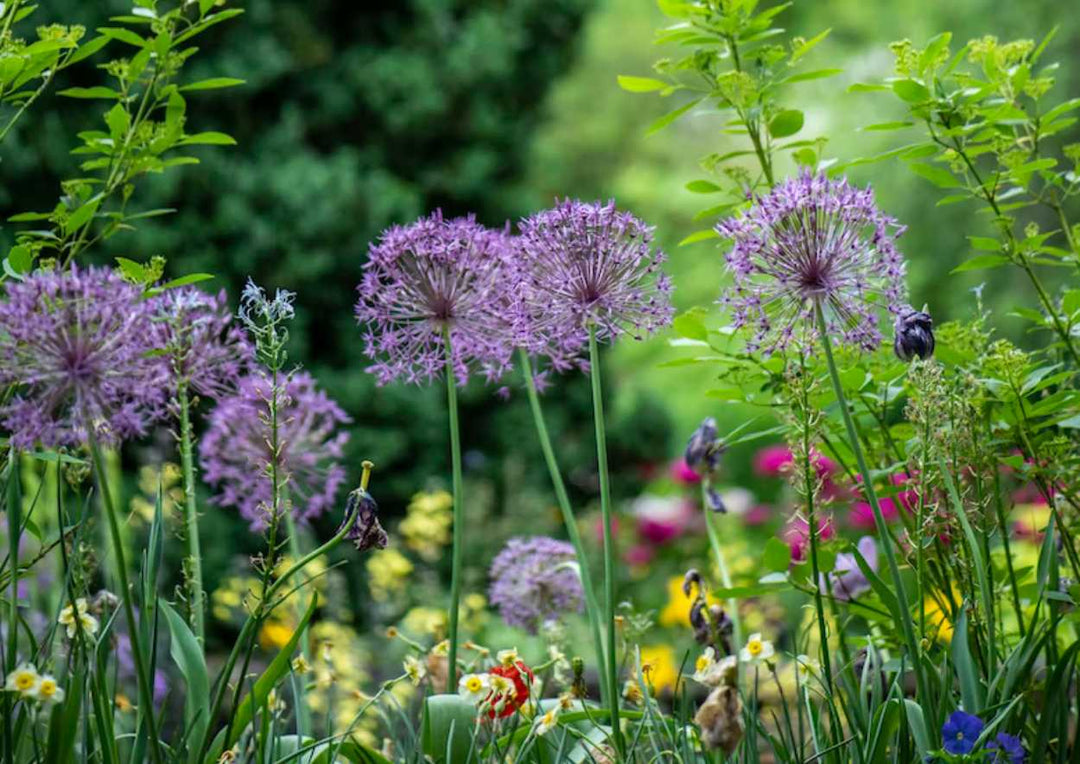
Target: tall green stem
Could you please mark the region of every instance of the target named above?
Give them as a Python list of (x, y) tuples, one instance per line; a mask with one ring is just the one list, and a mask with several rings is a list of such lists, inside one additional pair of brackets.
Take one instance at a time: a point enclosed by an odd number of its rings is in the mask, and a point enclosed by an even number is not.
[[(292, 685), (296, 707), (297, 735), (304, 736), (310, 728), (304, 681), (293, 674), (292, 679)], [(290, 507), (287, 507), (285, 513), (288, 541), (291, 558), (295, 561), (300, 559), (302, 554), (302, 547), (297, 526)], [(302, 633), (299, 642), (301, 654), (306, 663), (311, 664), (311, 655), (308, 640)], [(296, 603), (295, 612), (298, 625), (301, 621), (304, 613), (304, 606), (298, 596)], [(306, 631), (306, 624), (301, 631)]]
[(607, 633), (607, 681), (609, 689), (608, 705), (610, 710), (612, 730), (617, 750), (623, 750), (619, 716), (618, 681), (616, 658), (617, 647), (615, 621), (615, 576), (611, 500), (606, 441), (599, 354), (595, 326), (590, 325), (589, 332), (590, 369), (600, 488), (603, 532), (605, 610)]
[[(713, 511), (707, 508), (707, 504), (704, 500), (706, 527), (711, 550), (718, 569), (721, 585), (726, 589), (732, 589), (732, 583), (721, 544), (719, 532), (715, 524), (717, 520)], [(727, 601), (728, 614), (732, 622), (732, 632), (735, 645), (741, 645), (743, 640), (740, 616), (738, 610), (738, 601), (730, 597)]]
[[(13, 447), (8, 454), (8, 462), (6, 466), (7, 480), (5, 491), (6, 512), (8, 520), (9, 561), (11, 566), (10, 581), (10, 614), (4, 672), (7, 677), (16, 668), (18, 635), (18, 607), (17, 603), (18, 575), (18, 555), (20, 516), (21, 512), (20, 477), (18, 470), (18, 453)], [(12, 710), (14, 702), (12, 694), (5, 691), (3, 701), (4, 743), (4, 755), (6, 764), (11, 764), (14, 760), (15, 738), (13, 727), (13, 715)]]
[(195, 635), (200, 644), (205, 644), (205, 595), (203, 585), (198, 515), (195, 486), (195, 471), (192, 444), (193, 440), (190, 416), (190, 398), (186, 379), (180, 378), (178, 386), (178, 394), (180, 409), (180, 449), (183, 486), (185, 497), (185, 526), (188, 551), (192, 624)]
[(519, 349), (519, 355), (536, 430), (568, 536), (577, 556), (581, 580), (586, 600), (587, 614), (594, 644), (594, 650), (599, 674), (602, 702), (607, 702), (613, 689), (608, 686), (608, 675), (604, 669), (605, 661), (600, 619), (600, 609), (598, 604), (588, 561), (567, 492), (545, 422), (528, 354), (524, 349)]
[(453, 693), (457, 686), (458, 629), (461, 589), (464, 519), (463, 506), (462, 465), (457, 395), (450, 334), (448, 327), (444, 330), (445, 368), (449, 423), (451, 442), (453, 510), (451, 579), (449, 622), (448, 677), (447, 690)]
[(922, 663), (905, 587), (893, 547), (893, 540), (883, 516), (866, 461), (843, 390), (834, 359), (826, 321), (820, 302), (815, 302), (814, 309), (818, 328), (832, 384), (845, 425), (850, 446), (854, 454), (862, 479), (862, 486), (871, 507), (878, 533), (880, 537), (892, 580), (896, 590), (902, 630), (914, 665), (918, 697), (923, 697), (924, 680)]
[(155, 764), (162, 764), (163, 760), (157, 728), (151, 683), (145, 655), (142, 648), (139, 624), (136, 619), (132, 599), (132, 593), (127, 571), (119, 519), (109, 486), (102, 455), (92, 424), (88, 423), (87, 430), (91, 455), (101, 501), (107, 520), (115, 558), (116, 575), (121, 589), (121, 599), (125, 613), (131, 649), (135, 664), (140, 701), (140, 710), (146, 721), (151, 754)]

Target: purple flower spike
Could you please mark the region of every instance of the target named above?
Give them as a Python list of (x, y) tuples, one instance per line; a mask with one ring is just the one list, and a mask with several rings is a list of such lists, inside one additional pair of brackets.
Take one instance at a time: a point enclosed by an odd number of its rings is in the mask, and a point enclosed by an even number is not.
[[(269, 412), (273, 386), (268, 376), (260, 374), (241, 379), (237, 393), (220, 401), (210, 415), (208, 428), (199, 445), (200, 463), (206, 481), (219, 489), (214, 503), (224, 506), (235, 506), (256, 530), (266, 526), (271, 509), (272, 485), (268, 469), (273, 457), (270, 446)], [(323, 392), (316, 388), (314, 379), (306, 372), (298, 372), (279, 381), (278, 402), (279, 453), (278, 468), (297, 520), (306, 521), (335, 506), (335, 498), (346, 476), (340, 461), (349, 434), (335, 431), (340, 425), (351, 421), (341, 408)]]
[(811, 348), (816, 337), (815, 303), (822, 304), (831, 335), (850, 346), (872, 351), (881, 344), (878, 311), (883, 306), (895, 315), (906, 306), (905, 263), (893, 240), (905, 229), (878, 209), (871, 190), (852, 187), (846, 179), (830, 180), (826, 175), (806, 173), (782, 183), (739, 216), (722, 221), (715, 230), (734, 243), (725, 260), (735, 282), (719, 302), (730, 311), (734, 328), (747, 327), (753, 333), (746, 349), (768, 355), (786, 350), (793, 342), (803, 349)]
[(157, 344), (167, 351), (166, 359), (173, 395), (179, 378), (184, 378), (195, 393), (217, 401), (234, 390), (254, 359), (254, 350), (241, 327), (234, 322), (223, 290), (216, 297), (193, 287), (167, 290), (154, 300), (156, 325), (160, 336)]
[(969, 754), (973, 749), (985, 725), (979, 717), (960, 711), (954, 711), (942, 726), (943, 746), (948, 753), (955, 755)]
[(446, 220), (437, 212), (408, 226), (388, 229), (370, 250), (361, 283), (355, 313), (364, 330), (365, 354), (376, 362), (368, 368), (382, 385), (398, 378), (410, 383), (424, 383), (441, 375), (446, 364), (443, 332), (450, 330), (453, 373), (462, 385), (472, 369), (481, 371), (490, 382), (500, 377), (510, 363), (512, 349), (506, 311), (516, 280), (511, 276), (508, 235), (482, 227), (472, 217)]
[(545, 622), (557, 620), (567, 612), (582, 612), (584, 605), (584, 594), (576, 567), (576, 560), (573, 545), (547, 537), (512, 538), (493, 561), (490, 573), (492, 581), (489, 595), (491, 603), (498, 608), (503, 619), (509, 626), (521, 628), (534, 635)]
[(589, 324), (596, 326), (599, 341), (610, 341), (625, 333), (639, 339), (668, 325), (672, 321), (671, 282), (661, 269), (665, 254), (653, 248), (653, 229), (631, 214), (617, 210), (614, 203), (588, 203), (567, 199), (522, 221), (518, 243), (523, 279), (522, 285), (526, 325), (519, 328), (518, 337), (532, 338), (540, 347), (525, 346), (532, 351), (548, 355), (554, 360), (576, 356), (587, 342)]
[(148, 354), (155, 349), (150, 303), (142, 299), (142, 291), (105, 268), (73, 269), (66, 271), (38, 271), (22, 281), (7, 281), (6, 300), (0, 301), (0, 387), (15, 386), (14, 397), (0, 408), (0, 424), (11, 433), (11, 442), (18, 448), (78, 446), (86, 441), (88, 423), (100, 441), (114, 443), (145, 434), (148, 426), (163, 413), (165, 376), (162, 363)]

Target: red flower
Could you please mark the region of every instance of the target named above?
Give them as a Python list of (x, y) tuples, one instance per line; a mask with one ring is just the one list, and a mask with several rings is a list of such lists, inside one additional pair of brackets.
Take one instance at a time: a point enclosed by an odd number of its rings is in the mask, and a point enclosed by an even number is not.
[(508, 717), (517, 711), (528, 701), (530, 693), (530, 687), (534, 678), (533, 672), (523, 661), (518, 660), (509, 665), (498, 665), (490, 670), (490, 674), (503, 677), (509, 679), (513, 685), (513, 695), (492, 692), (485, 701), (489, 708), (488, 715), (490, 719)]

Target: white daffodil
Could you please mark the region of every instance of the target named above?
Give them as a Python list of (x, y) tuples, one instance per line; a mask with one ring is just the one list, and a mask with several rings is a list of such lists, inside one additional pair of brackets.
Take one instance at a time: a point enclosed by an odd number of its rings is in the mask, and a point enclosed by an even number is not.
[(710, 646), (705, 649), (698, 657), (695, 662), (692, 678), (696, 681), (704, 685), (712, 687), (718, 685), (718, 680), (714, 673), (718, 665), (716, 658), (716, 652), (714, 648)]
[(403, 665), (404, 670), (407, 676), (414, 686), (418, 686), (425, 676), (427, 672), (426, 667), (414, 656), (410, 655), (405, 658)]
[(449, 649), (449, 640), (443, 640), (436, 644), (431, 650), (431, 654), (437, 656), (444, 656), (448, 655)]
[(820, 667), (817, 661), (804, 654), (801, 654), (795, 657), (797, 671), (800, 678), (805, 680), (817, 675)]
[(491, 688), (491, 679), (490, 674), (467, 674), (461, 677), (458, 688), (459, 695), (475, 705), (479, 705), (486, 699), (490, 692)]
[(23, 663), (7, 676), (4, 687), (5, 691), (17, 692), (24, 697), (34, 697), (41, 678), (33, 664)]
[(513, 667), (520, 659), (519, 654), (515, 647), (511, 649), (502, 650), (497, 653), (497, 660), (500, 665), (507, 667)]
[(89, 613), (86, 598), (82, 597), (76, 599), (74, 608), (70, 603), (61, 610), (58, 620), (59, 624), (65, 626), (68, 638), (73, 638), (80, 629), (87, 637), (93, 637), (99, 629), (99, 621)]
[(534, 723), (534, 731), (537, 736), (543, 736), (552, 730), (557, 724), (559, 713), (559, 706), (555, 706), (545, 713), (537, 717)]
[(64, 690), (58, 686), (56, 679), (50, 675), (41, 675), (35, 689), (31, 692), (27, 693), (28, 697), (32, 697), (43, 704), (48, 705), (62, 702), (65, 696)]
[(775, 651), (771, 642), (763, 639), (761, 633), (753, 633), (749, 637), (745, 646), (740, 652), (740, 659), (744, 662), (756, 664), (760, 663), (769, 659), (774, 655)]

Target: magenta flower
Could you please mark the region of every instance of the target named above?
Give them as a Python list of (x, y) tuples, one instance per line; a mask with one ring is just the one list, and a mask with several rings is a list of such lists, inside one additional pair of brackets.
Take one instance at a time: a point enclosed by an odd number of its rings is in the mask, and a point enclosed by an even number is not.
[(567, 199), (522, 221), (518, 243), (525, 314), (518, 319), (528, 321), (518, 335), (539, 344), (533, 351), (563, 357), (578, 356), (587, 342), (589, 325), (596, 327), (598, 340), (609, 341), (624, 333), (640, 339), (670, 324), (673, 312), (670, 302), (671, 284), (660, 268), (665, 259), (663, 252), (653, 249), (653, 230), (631, 214), (619, 211), (613, 203), (588, 203)]
[[(854, 528), (861, 530), (874, 530), (876, 526), (872, 508), (870, 504), (865, 501), (858, 501), (853, 504), (848, 515), (848, 522)], [(879, 507), (885, 522), (891, 522), (900, 517), (896, 502), (888, 497), (880, 497), (879, 502)]]
[(446, 221), (438, 211), (405, 227), (395, 226), (383, 232), (378, 243), (371, 246), (360, 285), (355, 316), (364, 329), (364, 353), (375, 362), (368, 369), (382, 385), (398, 378), (410, 383), (424, 383), (441, 375), (446, 365), (444, 334), (450, 332), (453, 371), (459, 383), (465, 383), (471, 370), (480, 370), (490, 382), (501, 376), (511, 359), (510, 304), (518, 280), (512, 273), (508, 235), (486, 229), (470, 217)]
[(73, 269), (62, 271), (38, 271), (22, 281), (7, 281), (6, 300), (0, 302), (0, 387), (14, 386), (14, 396), (0, 407), (0, 423), (10, 432), (12, 444), (19, 448), (77, 446), (86, 442), (88, 425), (99, 440), (112, 443), (145, 434), (148, 426), (164, 412), (165, 381), (163, 365), (149, 355), (155, 348), (150, 303), (143, 300), (141, 289), (126, 282), (106, 268)]
[(213, 296), (193, 287), (166, 290), (153, 301), (158, 337), (155, 343), (166, 351), (171, 389), (175, 395), (177, 381), (184, 378), (195, 393), (216, 400), (235, 390), (240, 379), (247, 371), (254, 357), (254, 349), (240, 326), (234, 322), (224, 290)]
[[(791, 450), (785, 445), (774, 445), (764, 447), (756, 452), (753, 461), (753, 467), (756, 474), (765, 477), (777, 477), (787, 473), (791, 468), (793, 457)], [(836, 465), (831, 459), (814, 450), (810, 456), (819, 479), (826, 479), (836, 472)]]
[(749, 351), (767, 354), (784, 351), (793, 343), (808, 349), (816, 338), (815, 303), (823, 306), (830, 333), (845, 344), (867, 350), (877, 349), (882, 339), (878, 314), (881, 307), (897, 315), (906, 306), (905, 263), (893, 240), (905, 229), (878, 209), (871, 190), (852, 187), (845, 179), (831, 180), (824, 174), (814, 175), (807, 171), (778, 185), (768, 195), (758, 198), (747, 212), (719, 223), (716, 232), (734, 243), (725, 260), (735, 282), (719, 302), (731, 312), (733, 327), (750, 329)]
[[(782, 538), (789, 546), (793, 563), (805, 560), (810, 541), (809, 530), (810, 526), (806, 519), (796, 515), (788, 523), (782, 534)], [(827, 540), (835, 537), (835, 529), (831, 521), (826, 518), (818, 518), (818, 531), (817, 536), (819, 540)]]
[(584, 595), (576, 564), (574, 548), (569, 543), (541, 536), (528, 538), (512, 538), (493, 561), (490, 572), (491, 580), (489, 598), (507, 624), (534, 634), (544, 623), (560, 620), (563, 615), (572, 612), (581, 612), (584, 607)]
[[(219, 490), (213, 501), (219, 505), (236, 507), (255, 529), (265, 527), (272, 509), (272, 485), (269, 469), (274, 457), (270, 445), (269, 414), (273, 385), (269, 377), (259, 373), (242, 379), (235, 394), (221, 400), (210, 415), (208, 428), (199, 445), (200, 463), (205, 479)], [(337, 404), (316, 387), (314, 379), (304, 371), (282, 378), (277, 395), (279, 446), (277, 465), (283, 480), (294, 516), (301, 521), (308, 521), (334, 506), (337, 494), (346, 476), (341, 463), (348, 433), (338, 431), (339, 426), (352, 421)]]

